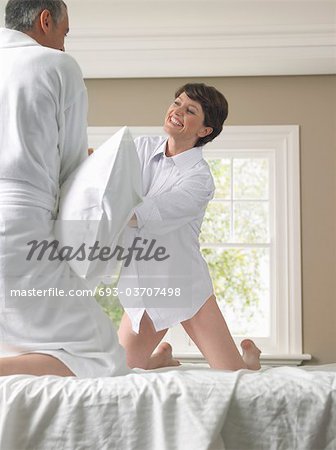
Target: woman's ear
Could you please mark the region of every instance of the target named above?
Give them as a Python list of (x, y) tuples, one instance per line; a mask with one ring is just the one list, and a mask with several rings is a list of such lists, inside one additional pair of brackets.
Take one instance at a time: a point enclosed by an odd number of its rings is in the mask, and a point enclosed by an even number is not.
[(201, 139), (202, 138), (209, 135), (213, 132), (213, 128), (211, 127), (204, 127), (203, 129), (199, 131), (198, 135)]

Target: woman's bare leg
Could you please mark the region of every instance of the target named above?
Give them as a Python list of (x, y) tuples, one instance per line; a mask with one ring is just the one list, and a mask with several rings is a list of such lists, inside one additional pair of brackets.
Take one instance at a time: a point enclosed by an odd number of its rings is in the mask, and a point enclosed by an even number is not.
[(41, 375), (75, 376), (68, 368), (68, 367), (55, 357), (49, 355), (36, 353), (30, 353), (13, 357), (8, 357), (0, 358), (0, 376), (6, 376), (18, 374)]
[(182, 322), (184, 329), (200, 350), (208, 362), (211, 368), (229, 370), (247, 369), (256, 370), (260, 369), (260, 351), (251, 340), (246, 340), (242, 341), (243, 356), (240, 355), (222, 314), (218, 306), (215, 296), (211, 296), (197, 313), (190, 319)]
[(168, 330), (156, 331), (151, 320), (145, 311), (140, 324), (139, 335), (132, 330), (131, 322), (127, 314), (125, 312), (122, 318), (118, 332), (120, 344), (125, 348), (127, 363), (130, 368), (136, 367), (146, 369), (152, 369), (169, 366), (176, 366), (180, 363), (172, 358), (172, 350), (170, 344), (165, 342), (160, 345), (156, 353), (152, 353), (165, 335)]

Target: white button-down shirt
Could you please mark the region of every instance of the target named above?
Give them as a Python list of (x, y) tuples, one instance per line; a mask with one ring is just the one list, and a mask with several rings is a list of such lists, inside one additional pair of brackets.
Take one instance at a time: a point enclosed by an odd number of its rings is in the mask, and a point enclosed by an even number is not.
[(143, 202), (135, 208), (138, 228), (128, 228), (123, 237), (129, 245), (136, 236), (143, 240), (138, 243), (144, 247), (154, 240), (157, 247), (163, 247), (169, 257), (163, 261), (152, 260), (148, 261), (136, 261), (134, 257), (129, 267), (123, 268), (119, 282), (119, 297), (132, 322), (133, 331), (138, 332), (143, 312), (147, 311), (157, 331), (170, 327), (192, 317), (212, 294), (213, 288), (207, 265), (200, 252), (199, 237), (205, 210), (214, 193), (214, 182), (208, 165), (203, 158), (201, 147), (196, 147), (171, 157), (165, 155), (167, 139), (163, 137), (142, 137), (135, 139), (141, 165), (143, 185)]

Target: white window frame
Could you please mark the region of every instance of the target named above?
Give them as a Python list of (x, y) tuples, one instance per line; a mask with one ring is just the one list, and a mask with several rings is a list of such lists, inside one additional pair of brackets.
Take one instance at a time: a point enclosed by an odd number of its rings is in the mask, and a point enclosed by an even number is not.
[[(204, 157), (224, 157), (237, 154), (252, 155), (271, 155), (270, 159), (274, 164), (274, 178), (271, 182), (271, 195), (273, 190), (275, 197), (275, 206), (272, 219), (275, 224), (276, 233), (273, 247), (275, 252), (271, 257), (275, 258), (277, 270), (273, 275), (272, 283), (276, 300), (275, 311), (271, 326), (275, 332), (271, 341), (266, 342), (262, 339), (255, 338), (256, 342), (262, 349), (266, 348), (262, 355), (262, 363), (272, 365), (285, 364), (296, 365), (301, 364), (303, 360), (310, 360), (312, 355), (302, 354), (302, 302), (301, 279), (301, 244), (300, 221), (300, 169), (299, 126), (295, 125), (265, 126), (226, 126), (222, 134), (206, 146), (204, 153)], [(165, 339), (173, 345), (175, 355), (184, 362), (196, 362), (205, 363), (204, 359), (198, 350), (186, 335), (182, 327), (178, 326), (171, 329)], [(115, 132), (120, 127), (88, 127), (89, 147), (97, 147)], [(133, 136), (165, 134), (161, 127), (130, 127)], [(241, 337), (237, 336), (235, 340), (239, 343)]]

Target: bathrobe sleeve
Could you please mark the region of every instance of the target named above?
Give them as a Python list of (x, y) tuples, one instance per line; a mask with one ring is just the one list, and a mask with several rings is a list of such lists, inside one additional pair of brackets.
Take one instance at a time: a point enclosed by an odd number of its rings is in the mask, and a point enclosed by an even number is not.
[(87, 134), (87, 113), (88, 109), (87, 92), (81, 71), (76, 61), (67, 55), (68, 57), (62, 61), (62, 65), (59, 69), (60, 71), (59, 75), (61, 87), (60, 91), (62, 96), (60, 103), (59, 114), (58, 118), (59, 134), (60, 170), (60, 186), (87, 156), (88, 147)]

